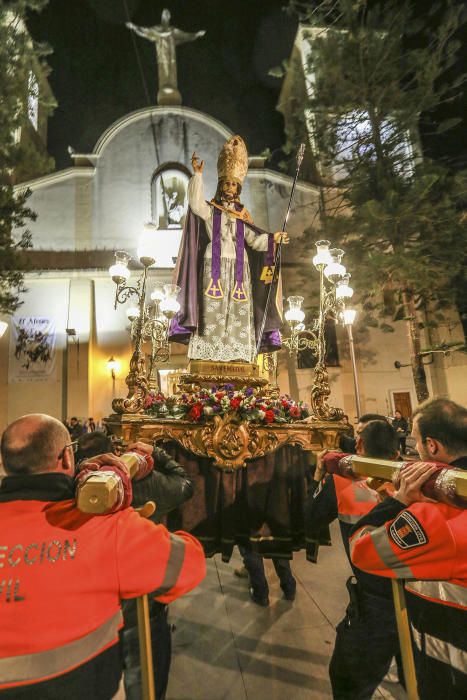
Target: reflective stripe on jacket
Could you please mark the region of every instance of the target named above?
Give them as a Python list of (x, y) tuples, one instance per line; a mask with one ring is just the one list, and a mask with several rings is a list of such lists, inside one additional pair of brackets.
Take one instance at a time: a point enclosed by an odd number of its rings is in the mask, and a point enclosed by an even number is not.
[(350, 524), (355, 524), (375, 506), (380, 500), (377, 492), (368, 486), (365, 479), (352, 480), (335, 474), (332, 477), (335, 483), (337, 499), (338, 517), (340, 521)]

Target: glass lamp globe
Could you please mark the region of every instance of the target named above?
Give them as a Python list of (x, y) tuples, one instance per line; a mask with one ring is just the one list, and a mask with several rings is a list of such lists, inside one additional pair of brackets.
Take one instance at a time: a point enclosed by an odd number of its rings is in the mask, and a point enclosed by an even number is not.
[(132, 321), (136, 320), (139, 316), (140, 312), (138, 307), (130, 307), (126, 310), (126, 314), (129, 320)]
[(150, 296), (153, 301), (162, 301), (165, 297), (166, 295), (162, 284), (158, 283), (156, 283), (156, 284), (153, 291), (152, 291)]
[(331, 261), (331, 256), (329, 251), (330, 241), (325, 240), (321, 240), (315, 243), (317, 249), (317, 254), (313, 258), (313, 265), (317, 268), (328, 265)]
[(350, 273), (346, 273), (337, 283), (336, 288), (336, 298), (341, 299), (352, 298), (354, 291), (349, 285)]
[(331, 261), (324, 269), (324, 274), (330, 282), (336, 284), (346, 273), (346, 269), (341, 263), (341, 259), (344, 254), (343, 250), (334, 248), (329, 251), (331, 257)]
[(351, 325), (354, 323), (356, 315), (356, 310), (352, 309), (346, 309), (343, 311), (343, 315), (344, 325)]
[(287, 300), (289, 307), (285, 313), (285, 318), (289, 324), (293, 327), (297, 325), (302, 323), (305, 317), (305, 312), (300, 308), (304, 300), (303, 296), (290, 296)]
[(131, 258), (125, 251), (116, 251), (115, 254), (116, 261), (115, 264), (109, 267), (109, 274), (114, 282), (118, 285), (124, 284), (129, 279), (130, 275), (130, 271), (128, 268), (128, 264)]
[(180, 291), (180, 287), (174, 284), (164, 284), (163, 289), (165, 294), (165, 298), (161, 300), (160, 305), (161, 310), (167, 318), (171, 318), (180, 310), (180, 305), (177, 299), (178, 295)]

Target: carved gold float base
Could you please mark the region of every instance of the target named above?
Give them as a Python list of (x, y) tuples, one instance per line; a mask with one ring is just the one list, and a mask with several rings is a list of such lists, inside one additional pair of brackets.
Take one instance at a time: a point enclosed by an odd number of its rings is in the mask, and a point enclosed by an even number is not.
[(265, 425), (240, 420), (233, 414), (227, 414), (222, 417), (217, 416), (202, 424), (193, 423), (186, 420), (162, 419), (140, 414), (114, 414), (104, 420), (111, 431), (126, 442), (141, 440), (148, 443), (174, 441), (180, 444), (188, 451), (201, 457), (212, 458), (217, 467), (227, 470), (234, 470), (246, 466), (246, 460), (254, 459), (275, 451), (286, 445), (299, 445), (302, 449), (315, 452), (324, 448), (333, 449), (338, 446), (339, 436), (346, 428), (345, 423), (328, 421), (298, 422), (287, 424), (282, 423)]

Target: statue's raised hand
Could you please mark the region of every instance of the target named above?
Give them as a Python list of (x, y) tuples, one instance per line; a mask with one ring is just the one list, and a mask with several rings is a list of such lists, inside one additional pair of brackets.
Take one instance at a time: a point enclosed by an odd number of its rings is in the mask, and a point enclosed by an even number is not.
[(204, 160), (200, 161), (199, 157), (197, 156), (195, 152), (193, 152), (191, 160), (193, 171), (196, 173), (201, 173), (203, 172), (204, 164)]

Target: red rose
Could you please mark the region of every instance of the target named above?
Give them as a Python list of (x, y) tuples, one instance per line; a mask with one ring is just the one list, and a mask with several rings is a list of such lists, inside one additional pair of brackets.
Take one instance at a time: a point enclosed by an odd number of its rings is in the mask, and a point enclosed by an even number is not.
[(225, 392), (216, 392), (215, 396), (218, 400), (222, 399), (222, 396), (223, 398)]
[(153, 396), (149, 394), (150, 395), (147, 395), (144, 401), (144, 409), (147, 409), (153, 405), (154, 401), (155, 401)]
[(188, 413), (189, 418), (193, 420), (194, 421), (198, 421), (200, 418), (203, 412), (203, 408), (201, 403), (197, 403), (193, 405)]
[(275, 415), (273, 410), (272, 409), (268, 409), (265, 413), (265, 420), (267, 423), (271, 423), (274, 421)]
[(230, 401), (230, 407), (236, 410), (240, 407), (241, 402), (241, 398), (237, 397), (236, 398), (232, 398)]
[(301, 415), (301, 409), (297, 406), (292, 406), (289, 411), (290, 416), (294, 418), (299, 418)]

